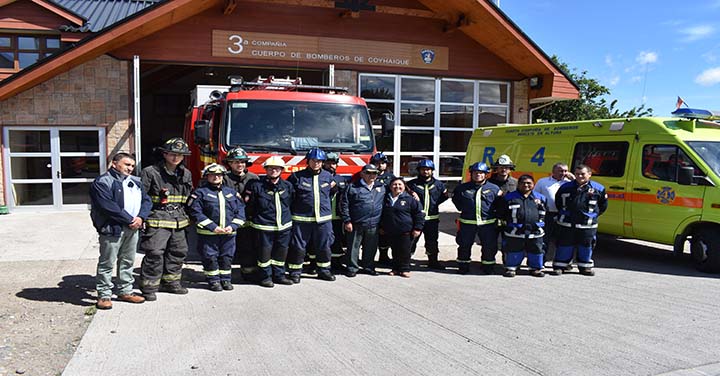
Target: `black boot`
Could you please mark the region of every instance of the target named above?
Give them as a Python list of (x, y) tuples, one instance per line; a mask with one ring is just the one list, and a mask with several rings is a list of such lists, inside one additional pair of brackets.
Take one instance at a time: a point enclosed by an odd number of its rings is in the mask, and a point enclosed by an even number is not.
[(428, 257), (428, 267), (429, 269), (438, 270), (445, 270), (445, 267), (439, 262), (438, 258), (438, 254), (429, 254)]
[(188, 292), (187, 288), (183, 287), (179, 282), (177, 283), (165, 284), (161, 284), (160, 287), (159, 291), (168, 293), (175, 294), (183, 295), (188, 293)]
[(319, 271), (318, 272), (318, 278), (322, 280), (329, 281), (335, 281), (336, 279), (336, 277), (328, 270), (321, 270)]

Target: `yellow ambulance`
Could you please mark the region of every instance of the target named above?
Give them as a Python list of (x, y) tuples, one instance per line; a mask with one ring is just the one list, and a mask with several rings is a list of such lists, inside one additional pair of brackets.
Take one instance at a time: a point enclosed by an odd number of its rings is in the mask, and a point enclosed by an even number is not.
[(600, 218), (599, 231), (607, 234), (673, 245), (676, 252), (683, 252), (684, 243), (689, 240), (691, 252), (699, 270), (710, 272), (720, 272), (720, 124), (712, 120), (720, 118), (717, 113), (683, 108), (673, 112), (674, 118), (638, 118), (518, 125), (502, 125), (477, 129), (469, 141), (464, 170), (474, 163), (480, 161), (491, 165), (500, 155), (507, 154), (517, 166), (513, 175), (531, 174), (536, 180), (549, 175), (553, 165), (558, 162), (568, 163), (571, 170), (578, 164), (588, 165), (592, 170), (592, 179), (604, 185), (610, 199), (608, 211)]

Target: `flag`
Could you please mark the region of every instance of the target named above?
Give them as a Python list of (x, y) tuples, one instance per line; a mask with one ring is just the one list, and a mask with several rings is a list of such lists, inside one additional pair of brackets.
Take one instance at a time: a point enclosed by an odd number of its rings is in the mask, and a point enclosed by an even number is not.
[(680, 108), (683, 104), (687, 107), (688, 107), (687, 103), (685, 103), (685, 102), (682, 98), (678, 96), (677, 99), (676, 106), (676, 110)]

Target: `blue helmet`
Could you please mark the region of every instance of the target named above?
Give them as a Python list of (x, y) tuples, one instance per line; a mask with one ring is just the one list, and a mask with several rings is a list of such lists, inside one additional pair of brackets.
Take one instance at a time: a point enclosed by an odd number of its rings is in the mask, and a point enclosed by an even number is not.
[(327, 155), (326, 154), (322, 149), (318, 148), (314, 147), (316, 148), (311, 148), (307, 153), (305, 157), (307, 159), (314, 159), (318, 160), (323, 161), (327, 159)]
[(487, 164), (483, 162), (476, 162), (469, 167), (469, 171), (478, 171), (486, 173), (487, 173), (491, 172)]
[(417, 165), (417, 168), (428, 168), (434, 170), (435, 170), (435, 166), (433, 161), (429, 159), (426, 159), (419, 161)]
[(370, 162), (370, 163), (374, 164), (378, 164), (376, 162), (388, 163), (388, 157), (382, 152), (378, 152), (371, 157)]

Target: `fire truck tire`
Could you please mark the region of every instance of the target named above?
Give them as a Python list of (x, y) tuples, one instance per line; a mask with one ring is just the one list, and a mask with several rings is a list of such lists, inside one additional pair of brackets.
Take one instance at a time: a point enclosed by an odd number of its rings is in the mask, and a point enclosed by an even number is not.
[(693, 239), (691, 243), (691, 254), (696, 267), (699, 271), (709, 273), (720, 273), (720, 234), (718, 233), (718, 229), (708, 228), (701, 228), (693, 235)]

